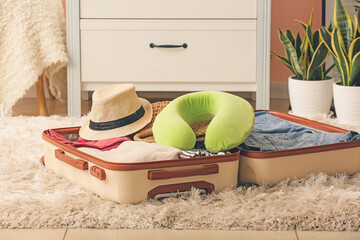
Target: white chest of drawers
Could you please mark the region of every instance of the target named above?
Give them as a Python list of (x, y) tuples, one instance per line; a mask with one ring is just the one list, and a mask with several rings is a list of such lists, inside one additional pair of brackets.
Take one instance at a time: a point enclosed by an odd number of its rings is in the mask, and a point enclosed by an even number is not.
[(238, 92), (245, 91), (256, 92), (256, 109), (269, 109), (269, 21), (270, 1), (264, 0), (185, 0), (181, 1), (165, 0), (67, 0), (67, 33), (69, 62), (68, 67), (68, 115), (81, 115), (81, 91), (91, 91), (104, 86), (119, 83), (134, 83), (138, 91), (189, 91), (216, 90)]

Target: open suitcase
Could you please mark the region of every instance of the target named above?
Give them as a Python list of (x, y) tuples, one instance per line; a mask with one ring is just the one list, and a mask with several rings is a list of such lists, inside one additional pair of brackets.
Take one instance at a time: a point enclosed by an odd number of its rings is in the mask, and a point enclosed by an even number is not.
[[(323, 172), (328, 174), (343, 173), (352, 174), (360, 171), (360, 140), (353, 141), (301, 148), (277, 151), (265, 152), (241, 150), (239, 169), (239, 183), (274, 184), (287, 178), (301, 178), (311, 173), (316, 173)], [(348, 132), (347, 130), (324, 124), (315, 121), (275, 111), (267, 111), (271, 114), (279, 118), (287, 120), (293, 123), (309, 127), (315, 130), (319, 130), (327, 132), (335, 132), (344, 133)]]
[[(59, 142), (52, 138), (44, 130), (43, 134), (45, 154), (42, 160), (46, 167), (54, 172), (59, 176), (63, 177), (108, 200), (112, 200), (121, 203), (137, 203), (149, 198), (159, 199), (181, 193), (189, 190), (193, 187), (198, 188), (205, 193), (217, 192), (229, 187), (236, 187), (237, 183), (274, 184), (287, 178), (300, 178), (312, 173), (324, 172), (328, 174), (343, 173), (353, 174), (360, 171), (360, 141), (355, 141), (331, 144), (287, 150), (265, 152), (242, 150), (230, 154), (213, 156), (140, 163), (128, 163), (124, 164), (107, 162), (82, 152), (74, 148)], [(300, 124), (320, 131), (346, 133), (346, 130), (299, 117), (274, 111), (267, 111), (272, 115), (289, 121), (295, 124)], [(78, 134), (80, 127), (53, 129), (61, 135)]]
[[(92, 192), (97, 194), (104, 199), (111, 200), (121, 203), (137, 203), (149, 198), (161, 199), (169, 196), (176, 195), (189, 190), (193, 187), (200, 189), (204, 193), (218, 192), (223, 189), (237, 186), (239, 151), (230, 154), (202, 157), (191, 158), (139, 163), (114, 163), (105, 161), (82, 152), (70, 146), (64, 144), (52, 138), (44, 130), (43, 135), (45, 156), (42, 159), (43, 164), (59, 176), (67, 179), (74, 183), (79, 185)], [(61, 135), (78, 134), (80, 127), (52, 129)]]

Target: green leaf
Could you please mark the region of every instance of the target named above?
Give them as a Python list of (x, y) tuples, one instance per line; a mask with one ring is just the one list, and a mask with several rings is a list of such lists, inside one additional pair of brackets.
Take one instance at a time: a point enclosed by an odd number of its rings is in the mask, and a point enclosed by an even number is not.
[(347, 59), (341, 46), (339, 42), (340, 41), (338, 32), (338, 28), (335, 28), (332, 33), (332, 40), (331, 38), (332, 47), (337, 58), (339, 65), (340, 69), (341, 68), (342, 74), (343, 80), (342, 78), (343, 85), (348, 82), (349, 76), (349, 65)]
[(353, 39), (355, 39), (359, 37), (360, 37), (360, 31), (359, 33), (360, 29), (360, 14), (359, 9), (357, 9), (356, 14), (354, 16), (354, 34)]
[(286, 30), (286, 35), (289, 40), (290, 40), (291, 44), (295, 47), (295, 40), (293, 35), (291, 31), (290, 30)]
[(360, 78), (358, 78), (355, 82), (354, 80), (353, 86), (360, 86)]
[(315, 31), (313, 34), (313, 38), (312, 45), (315, 50), (319, 45), (320, 44), (319, 37), (319, 31)]
[(308, 26), (312, 27), (310, 26), (312, 26), (314, 11), (314, 8), (313, 8), (311, 13), (309, 22)]
[[(305, 36), (303, 41), (300, 47), (301, 56), (300, 57), (300, 64), (302, 68), (304, 74), (306, 74), (307, 65), (309, 57), (309, 52), (308, 54), (309, 48), (309, 43), (311, 43), (311, 30), (310, 26), (307, 26), (305, 30)], [(305, 75), (304, 78), (305, 79), (306, 79)], [(305, 67), (305, 71), (304, 69)], [(305, 63), (307, 64), (304, 64)]]
[(357, 36), (358, 28), (358, 24), (359, 24), (356, 14), (357, 16), (357, 12), (353, 17), (353, 30), (354, 28), (353, 34), (353, 38), (354, 40)]
[(310, 62), (313, 57), (314, 55), (314, 49), (309, 39), (310, 38), (307, 38), (308, 44), (309, 58), (309, 60)]
[[(298, 72), (295, 71), (295, 73), (296, 78), (300, 80), (301, 79), (303, 79), (303, 75), (298, 73)], [(292, 70), (293, 68), (295, 70), (295, 67), (293, 62), (291, 61)]]
[(360, 78), (360, 52), (358, 52), (354, 57), (352, 60), (351, 65), (351, 69), (350, 78), (347, 84), (347, 86), (353, 86), (357, 80), (358, 82)]
[(307, 49), (302, 50), (308, 52), (308, 58), (303, 60), (306, 61), (306, 65), (304, 65), (303, 72), (304, 73), (306, 78), (304, 79), (308, 79), (309, 78), (308, 71), (308, 67), (309, 63), (313, 57), (314, 53), (314, 49), (312, 43), (313, 35), (312, 37), (311, 27), (312, 26), (308, 25), (306, 31), (306, 35)]
[(295, 40), (295, 47), (297, 54), (297, 56), (301, 56), (301, 47), (300, 49), (302, 42), (302, 41), (299, 34), (298, 32)]
[(271, 56), (272, 56), (278, 59), (287, 67), (296, 75), (296, 74), (290, 62), (284, 57), (278, 55), (273, 52), (271, 52)]
[(307, 80), (307, 76), (306, 75), (308, 66), (309, 56), (309, 39), (307, 38), (305, 38), (303, 44), (304, 47), (301, 52), (302, 53), (300, 57), (299, 62), (303, 75), (302, 78), (303, 80)]
[[(309, 77), (314, 75), (314, 70), (320, 67), (325, 63), (326, 59), (328, 56), (329, 52), (324, 42), (322, 42), (315, 51), (312, 59), (309, 66), (307, 75), (309, 76)], [(316, 79), (319, 80), (321, 79)]]
[(345, 52), (347, 52), (353, 39), (354, 34), (352, 20), (348, 12), (342, 3), (341, 0), (335, 0), (334, 17), (334, 24), (336, 28), (339, 28), (339, 33), (344, 44)]
[(356, 38), (351, 44), (349, 49), (349, 53), (348, 58), (349, 58), (349, 62), (351, 62), (354, 56), (359, 52), (360, 52), (360, 37), (358, 38)]
[(356, 31), (360, 31), (360, 24), (359, 26), (360, 20), (360, 13), (359, 8), (354, 16), (356, 24), (357, 22), (356, 27), (358, 28), (354, 29), (355, 33)]
[(324, 76), (325, 78), (329, 72), (335, 67), (335, 64), (332, 64), (326, 71), (325, 69)]
[(277, 54), (275, 52), (271, 51), (271, 56), (275, 57), (286, 64), (289, 65), (291, 64), (289, 60), (288, 59)]
[(311, 29), (313, 21), (314, 9), (315, 8), (313, 8), (311, 13), (309, 22), (310, 23), (306, 24), (302, 21), (298, 20), (294, 20), (297, 22), (301, 24), (305, 31), (306, 31), (306, 29), (309, 25)]
[(294, 20), (297, 22), (301, 24), (304, 29), (305, 30), (306, 30), (307, 26), (308, 25), (303, 22), (299, 20)]
[(283, 45), (284, 45), (286, 53), (289, 58), (291, 63), (294, 68), (295, 72), (295, 74), (297, 77), (301, 77), (303, 75), (298, 59), (296, 51), (294, 47), (291, 43), (290, 41), (280, 29), (279, 32), (279, 38)]
[(325, 44), (332, 55), (334, 55), (332, 48), (331, 41), (331, 32), (329, 32), (326, 28), (322, 27), (320, 30), (320, 38)]
[(337, 37), (338, 41), (337, 46), (338, 44), (340, 48), (343, 49), (343, 52), (345, 56), (346, 58), (348, 54), (348, 51), (346, 49), (345, 44), (342, 38), (340, 31), (337, 31)]
[(327, 29), (330, 33), (331, 32), (333, 31), (333, 27), (331, 21)]
[(311, 27), (312, 26), (308, 25), (305, 32), (306, 37), (309, 38), (310, 42), (313, 42), (313, 36), (312, 32)]
[(321, 67), (317, 67), (319, 68), (314, 69), (310, 75), (309, 74), (308, 80), (322, 80), (324, 79), (323, 68)]
[(334, 65), (335, 65), (340, 79), (343, 85), (344, 80), (343, 71), (340, 65), (340, 62), (337, 56), (335, 55), (333, 55), (333, 57)]

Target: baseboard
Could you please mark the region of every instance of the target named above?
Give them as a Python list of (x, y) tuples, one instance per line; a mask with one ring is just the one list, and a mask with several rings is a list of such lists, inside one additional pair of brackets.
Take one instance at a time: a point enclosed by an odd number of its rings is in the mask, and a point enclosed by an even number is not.
[(272, 82), (270, 85), (270, 98), (273, 99), (289, 99), (288, 87), (288, 83), (286, 82)]

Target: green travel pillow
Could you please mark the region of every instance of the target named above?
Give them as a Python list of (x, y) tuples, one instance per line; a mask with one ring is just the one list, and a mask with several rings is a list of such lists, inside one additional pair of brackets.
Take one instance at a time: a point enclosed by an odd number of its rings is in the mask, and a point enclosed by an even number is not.
[(211, 120), (205, 135), (205, 145), (208, 150), (215, 153), (221, 151), (228, 150), (238, 146), (249, 136), (252, 131), (255, 119), (253, 108), (247, 101), (242, 98), (225, 92), (209, 91), (197, 92), (184, 95), (177, 98), (168, 104), (156, 117), (152, 128), (155, 141), (158, 144), (171, 146), (179, 149), (188, 150), (194, 148), (196, 141), (196, 137), (190, 125), (198, 122)]

